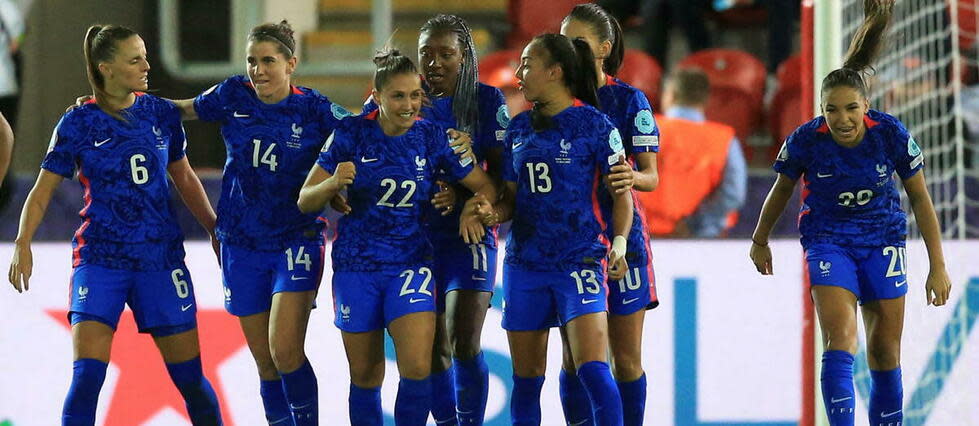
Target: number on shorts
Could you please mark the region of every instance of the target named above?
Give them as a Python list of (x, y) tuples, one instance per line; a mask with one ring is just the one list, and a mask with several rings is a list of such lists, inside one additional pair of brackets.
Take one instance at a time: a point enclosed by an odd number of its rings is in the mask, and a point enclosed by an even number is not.
[(882, 254), (885, 256), (889, 256), (890, 260), (888, 268), (885, 277), (893, 277), (905, 274), (906, 268), (906, 251), (905, 247), (888, 246), (883, 248)]
[(469, 246), (472, 252), (473, 260), (473, 270), (480, 270), (484, 272), (488, 270), (487, 257), (487, 253), (485, 244), (470, 244)]
[(134, 154), (130, 159), (131, 171), (133, 182), (140, 185), (145, 183), (149, 180), (148, 169), (140, 164), (147, 162), (146, 161), (146, 157), (142, 154)]
[(398, 276), (406, 278), (400, 292), (399, 296), (402, 296), (415, 293), (423, 294), (428, 296), (432, 296), (432, 293), (427, 289), (432, 278), (432, 271), (427, 267), (423, 267), (418, 270), (418, 274), (423, 275), (425, 278), (417, 290), (409, 287), (413, 280), (416, 271), (409, 269), (404, 271)]
[(171, 274), (171, 277), (177, 293), (178, 297), (182, 299), (188, 297), (190, 293), (188, 283), (183, 279), (185, 275), (184, 271), (181, 269), (174, 269)]
[(593, 294), (599, 294), (601, 285), (598, 280), (596, 272), (585, 268), (584, 270), (572, 272), (571, 277), (575, 279), (577, 286), (577, 290), (578, 294), (583, 294), (586, 292)]
[(630, 272), (626, 274), (624, 278), (618, 281), (621, 293), (624, 293), (628, 290), (636, 290), (640, 288), (641, 284), (641, 272), (639, 267), (633, 268)]
[(287, 266), (289, 271), (293, 271), (296, 264), (304, 265), (306, 271), (310, 271), (311, 267), (311, 262), (310, 255), (304, 252), (304, 246), (300, 246), (294, 258), (293, 256), (291, 247), (286, 250), (287, 262)]

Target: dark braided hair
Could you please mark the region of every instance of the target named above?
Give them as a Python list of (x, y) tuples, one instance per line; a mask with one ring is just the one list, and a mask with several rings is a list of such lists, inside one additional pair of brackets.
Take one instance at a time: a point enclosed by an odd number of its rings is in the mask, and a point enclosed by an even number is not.
[(294, 37), (294, 32), (290, 25), (285, 19), (277, 23), (267, 23), (259, 25), (253, 28), (248, 36), (248, 40), (254, 42), (261, 42), (266, 41), (278, 44), (278, 51), (283, 54), (286, 59), (290, 59), (294, 56), (296, 45)]
[(471, 32), (465, 21), (457, 16), (445, 14), (439, 14), (425, 22), (420, 29), (420, 33), (432, 35), (450, 33), (457, 37), (458, 44), (462, 51), (463, 59), (457, 80), (452, 102), (453, 115), (456, 118), (458, 129), (472, 135), (479, 129), (478, 96), (478, 63)]
[(373, 82), (375, 90), (380, 91), (394, 75), (407, 74), (418, 75), (418, 69), (409, 57), (402, 55), (399, 50), (386, 45), (374, 55), (373, 61), (377, 68), (374, 75)]
[[(116, 55), (118, 43), (131, 37), (139, 35), (134, 31), (126, 27), (115, 25), (98, 25), (88, 27), (83, 45), (83, 51), (86, 63), (87, 77), (95, 95), (95, 102), (101, 106), (100, 101), (105, 93), (105, 78), (98, 69), (99, 63), (111, 62)], [(118, 113), (102, 108), (114, 117), (124, 120)]]
[[(563, 83), (571, 92), (572, 96), (597, 108), (600, 106), (597, 95), (597, 76), (594, 64), (594, 57), (588, 43), (581, 39), (572, 40), (562, 35), (549, 33), (540, 35), (534, 38), (531, 43), (536, 43), (538, 47), (548, 54), (541, 58), (545, 66), (549, 67), (555, 65), (560, 66), (563, 72)], [(540, 104), (536, 102), (531, 113), (532, 125), (535, 130), (542, 130), (553, 127), (552, 119), (546, 116), (539, 111)]]
[(894, 5), (886, 0), (864, 0), (864, 10), (865, 16), (862, 24), (857, 30), (852, 39), (841, 68), (830, 72), (823, 80), (821, 86), (821, 95), (838, 86), (845, 86), (855, 88), (866, 98), (868, 94), (868, 86), (864, 78), (864, 74), (873, 72), (872, 64), (882, 49), (884, 43), (883, 37), (887, 30)]
[(611, 50), (607, 58), (603, 62), (603, 70), (606, 74), (615, 75), (621, 66), (624, 58), (624, 45), (621, 27), (618, 21), (602, 7), (594, 3), (586, 3), (575, 6), (562, 22), (566, 23), (573, 20), (587, 24), (598, 37), (600, 43), (611, 42)]

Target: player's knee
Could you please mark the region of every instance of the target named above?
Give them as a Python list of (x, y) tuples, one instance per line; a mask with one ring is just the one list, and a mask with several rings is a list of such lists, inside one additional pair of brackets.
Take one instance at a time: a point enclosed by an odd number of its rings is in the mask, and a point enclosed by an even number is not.
[(427, 360), (413, 360), (415, 359), (405, 360), (399, 359), (398, 362), (399, 373), (401, 377), (416, 380), (420, 380), (426, 378), (431, 374), (432, 370), (430, 362)]
[(455, 336), (452, 342), (452, 353), (456, 358), (463, 359), (472, 359), (481, 351), (480, 342), (478, 336)]
[(275, 364), (271, 358), (265, 359), (255, 359), (257, 369), (260, 377), (263, 380), (273, 380), (279, 377), (278, 371)]
[(638, 357), (627, 355), (619, 355), (614, 357), (614, 373), (616, 380), (626, 382), (633, 381), (639, 378), (643, 373), (641, 359)]
[(872, 369), (883, 371), (891, 370), (898, 367), (900, 363), (900, 347), (898, 342), (876, 342), (868, 345), (867, 351), (868, 361)]
[(845, 351), (851, 353), (855, 353), (857, 348), (857, 338), (855, 330), (824, 330), (824, 344), (827, 350), (836, 350)]
[(350, 372), (351, 382), (356, 386), (362, 388), (375, 388), (381, 386), (384, 376), (384, 362), (382, 361), (379, 363), (352, 363), (350, 366)]
[(433, 374), (442, 372), (448, 370), (451, 366), (452, 361), (451, 356), (448, 350), (438, 350), (443, 348), (436, 348), (436, 350), (433, 350), (432, 357), (431, 369), (430, 369)]
[(566, 347), (562, 354), (562, 369), (570, 373), (576, 374), (576, 366), (572, 354)]
[(274, 366), (278, 371), (287, 372), (296, 371), (305, 361), (305, 354), (301, 347), (296, 347), (292, 345), (277, 345), (273, 344), (271, 350)]

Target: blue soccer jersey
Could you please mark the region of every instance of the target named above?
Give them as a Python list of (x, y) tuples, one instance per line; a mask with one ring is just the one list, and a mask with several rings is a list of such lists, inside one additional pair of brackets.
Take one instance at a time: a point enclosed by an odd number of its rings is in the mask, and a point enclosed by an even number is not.
[(506, 263), (531, 271), (555, 271), (598, 263), (606, 256), (608, 241), (604, 234), (606, 225), (598, 205), (598, 192), (602, 177), (625, 151), (618, 131), (607, 117), (596, 109), (576, 101), (574, 105), (552, 117), (554, 127), (536, 133), (531, 126), (530, 112), (523, 112), (512, 120), (506, 134), (504, 157), (503, 180), (517, 183), (515, 206), (507, 247)]
[[(509, 122), (509, 115), (503, 94), (495, 87), (479, 83), (478, 100), (478, 127), (471, 136), (473, 150), (478, 162), (482, 164), (486, 158), (487, 152), (495, 148), (502, 149), (504, 135)], [(458, 233), (459, 216), (463, 205), (470, 195), (466, 190), (463, 194), (459, 194), (456, 205), (450, 214), (443, 216), (432, 207), (426, 213), (427, 225), (436, 248), (464, 245)], [(452, 108), (453, 97), (443, 97), (432, 100), (431, 104), (424, 106), (419, 114), (426, 119), (434, 122), (447, 129), (451, 128), (460, 130)], [(488, 227), (482, 243), (491, 248), (496, 248), (496, 227)], [(377, 109), (376, 103), (370, 98), (363, 108), (365, 113), (371, 112)]]
[(447, 180), (453, 182), (463, 179), (472, 169), (471, 160), (458, 158), (447, 144), (444, 129), (431, 121), (419, 120), (403, 135), (392, 137), (384, 135), (377, 120), (377, 111), (366, 115), (346, 118), (340, 124), (330, 142), (324, 147), (317, 164), (332, 175), (340, 162), (354, 162), (357, 176), (348, 188), (347, 201), (353, 211), (339, 219), (337, 235), (332, 251), (334, 270), (358, 272), (382, 271), (431, 262), (432, 252), (422, 221), (425, 205), (430, 203), (436, 172), (441, 170)]
[[(621, 133), (626, 154), (630, 164), (635, 164), (634, 155), (645, 152), (657, 153), (659, 149), (659, 130), (652, 113), (652, 110), (643, 92), (611, 76), (607, 76), (606, 85), (597, 90), (601, 109)], [(627, 241), (628, 248), (627, 259), (631, 267), (645, 267), (650, 261), (648, 235), (644, 221), (646, 216), (641, 210), (638, 198), (634, 196), (634, 220)], [(612, 218), (612, 199), (605, 186), (601, 185), (599, 193), (599, 200), (604, 218)], [(613, 236), (611, 227), (605, 232), (610, 241)]]
[(839, 246), (872, 247), (903, 245), (906, 234), (906, 213), (901, 209), (900, 198), (892, 177), (895, 171), (901, 179), (910, 178), (923, 167), (923, 156), (917, 143), (897, 118), (871, 109), (865, 116), (866, 133), (863, 140), (854, 148), (846, 148), (834, 142), (823, 117), (818, 117), (798, 128), (785, 142), (774, 164), (774, 170), (794, 180), (803, 178), (803, 203), (799, 215), (799, 223), (802, 245), (806, 248), (815, 243), (832, 243)]
[(168, 164), (183, 158), (186, 139), (177, 108), (169, 101), (150, 95), (137, 93), (135, 104), (119, 112), (124, 120), (110, 116), (92, 102), (66, 113), (59, 122), (52, 136), (48, 152), (41, 165), (44, 169), (70, 179), (76, 174), (85, 191), (85, 204), (79, 214), (83, 222), (73, 237), (73, 266), (92, 264), (120, 270), (139, 271), (157, 271), (170, 270), (181, 265), (184, 257), (182, 232), (177, 223), (171, 203), (167, 173)]
[(221, 122), (221, 130), (227, 153), (222, 184), (222, 191), (217, 211), (217, 235), (221, 242), (257, 250), (278, 250), (299, 239), (317, 239), (323, 224), (317, 220), (317, 213), (302, 214), (296, 204), (299, 191), (322, 146), (342, 118), (351, 114), (313, 89), (294, 87), (287, 98), (276, 104), (267, 104), (258, 99), (247, 77), (234, 76), (202, 93), (193, 103), (200, 120)]

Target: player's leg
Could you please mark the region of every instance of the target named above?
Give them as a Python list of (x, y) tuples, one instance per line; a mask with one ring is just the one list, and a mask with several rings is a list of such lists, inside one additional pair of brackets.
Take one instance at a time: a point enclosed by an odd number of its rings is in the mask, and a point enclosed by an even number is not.
[(488, 368), (481, 349), (481, 334), (496, 282), (497, 260), (497, 248), (481, 243), (456, 250), (457, 256), (452, 261), (452, 267), (455, 272), (446, 294), (447, 327), (453, 358), (458, 419), (461, 424), (483, 424), (488, 396)]
[(586, 391), (578, 376), (567, 334), (567, 329), (561, 326), (560, 330), (562, 345), (562, 367), (559, 377), (559, 393), (566, 424), (580, 426), (590, 426), (594, 424), (590, 402)]
[(646, 378), (642, 365), (642, 335), (646, 309), (658, 305), (651, 256), (647, 253), (645, 262), (640, 258), (636, 267), (631, 268), (623, 279), (609, 283), (609, 309), (608, 324), (613, 373), (622, 399), (624, 424), (628, 426), (642, 426), (645, 413), (646, 389)]
[(431, 370), (432, 401), (431, 414), (437, 425), (457, 425), (456, 402), (451, 348), (447, 328), (446, 301), (446, 292), (451, 281), (459, 278), (453, 272), (453, 264), (454, 258), (449, 247), (442, 247), (437, 253), (433, 266), (436, 300), (435, 332), (432, 351)]
[(399, 272), (387, 274), (384, 298), (384, 319), (395, 346), (398, 367), (400, 376), (399, 387), (395, 405), (395, 422), (400, 425), (424, 425), (431, 409), (432, 396), (431, 371), (432, 350), (435, 330), (435, 286), (432, 269), (427, 266), (415, 266)]
[(272, 289), (270, 323), (270, 342), (272, 357), (282, 381), (295, 425), (315, 425), (318, 421), (318, 388), (315, 373), (305, 354), (304, 345), (310, 312), (313, 306), (323, 269), (323, 243), (317, 239), (292, 244), (275, 257), (275, 281)]
[(291, 414), (281, 379), (274, 363), (270, 347), (269, 330), (273, 272), (273, 263), (268, 252), (258, 252), (231, 245), (222, 244), (221, 249), (223, 282), (225, 298), (225, 309), (231, 314), (237, 316), (242, 330), (258, 371), (260, 382), (260, 393), (266, 418), (270, 425), (291, 423)]
[(505, 265), (503, 273), (503, 328), (507, 330), (508, 339), (513, 368), (513, 379), (514, 385), (511, 397), (511, 419), (514, 425), (539, 425), (541, 421), (540, 393), (544, 382), (544, 375), (546, 368), (547, 342), (550, 327), (557, 325), (555, 305), (548, 287), (548, 279), (553, 279), (553, 274), (529, 271), (510, 265)]
[(850, 426), (854, 424), (855, 394), (853, 380), (853, 359), (857, 346), (856, 305), (860, 292), (856, 272), (856, 264), (845, 249), (831, 244), (813, 244), (805, 252), (815, 312), (820, 325), (824, 349), (820, 381), (826, 413), (831, 425), (836, 426)]
[(900, 364), (900, 352), (904, 320), (905, 296), (908, 290), (905, 262), (904, 247), (891, 246), (887, 247), (860, 250), (863, 257), (860, 263), (860, 280), (864, 297), (862, 312), (867, 335), (867, 356), (872, 382), (869, 405), (869, 417), (871, 425), (888, 424), (898, 424), (903, 422), (903, 395), (902, 374)]
[(115, 328), (124, 305), (129, 283), (127, 272), (114, 270), (91, 265), (80, 265), (73, 270), (71, 280), (71, 296), (69, 320), (72, 325), (73, 363), (73, 373), (71, 383), (64, 403), (62, 415), (62, 425), (94, 425), (99, 394), (105, 378)]
[(335, 271), (333, 277), (333, 287), (335, 326), (340, 329), (347, 358), (351, 383), (349, 393), (348, 408), (351, 425), (358, 426), (381, 426), (383, 421), (380, 392), (385, 372), (383, 302), (377, 280), (379, 274), (358, 272)]

